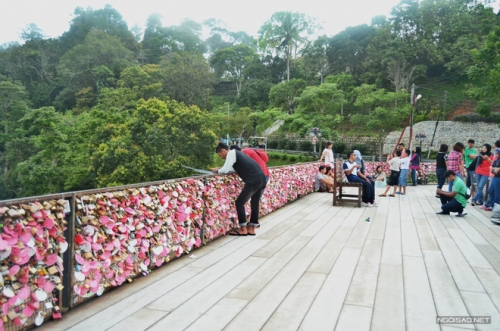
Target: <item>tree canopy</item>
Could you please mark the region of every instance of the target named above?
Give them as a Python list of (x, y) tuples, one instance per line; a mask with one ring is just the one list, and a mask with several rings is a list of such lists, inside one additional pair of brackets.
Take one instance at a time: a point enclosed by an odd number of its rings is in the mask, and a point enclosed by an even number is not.
[(408, 114), (411, 88), (423, 96), (419, 103), (418, 121), (433, 118), (463, 103), (472, 103), (480, 114), (487, 115), (500, 108), (500, 71), (499, 64), (500, 18), (484, 0), (403, 0), (386, 16), (373, 17), (371, 23), (348, 27), (333, 36), (322, 35), (316, 20), (302, 13), (279, 11), (261, 24), (257, 37), (242, 31), (233, 31), (223, 22), (215, 18), (197, 22), (187, 19), (176, 26), (164, 21), (160, 14), (152, 13), (146, 20), (143, 32), (140, 25), (129, 27), (119, 12), (108, 4), (101, 9), (76, 8), (68, 30), (57, 38), (47, 38), (39, 27), (31, 23), (20, 32), (24, 43), (12, 42), (0, 46), (0, 199), (172, 178), (188, 175), (182, 164), (203, 168), (213, 165), (213, 147), (224, 134), (247, 138), (253, 135), (304, 138), (312, 127), (320, 127), (325, 138), (335, 139), (341, 131), (376, 136), (381, 144), (385, 134), (403, 126)]

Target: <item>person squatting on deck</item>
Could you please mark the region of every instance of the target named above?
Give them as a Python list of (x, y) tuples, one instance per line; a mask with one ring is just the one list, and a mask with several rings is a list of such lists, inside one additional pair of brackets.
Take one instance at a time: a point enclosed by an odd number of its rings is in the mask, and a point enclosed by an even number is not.
[[(231, 230), (228, 235), (240, 236), (255, 235), (255, 227), (259, 227), (259, 203), (262, 192), (266, 186), (266, 179), (264, 173), (258, 164), (251, 158), (238, 150), (229, 150), (228, 145), (220, 142), (216, 148), (216, 152), (225, 162), (223, 168), (212, 168), (211, 171), (215, 173), (228, 173), (232, 167), (237, 174), (238, 174), (245, 184), (240, 194), (235, 202), (239, 225), (239, 229)], [(247, 226), (245, 208), (245, 203), (250, 199), (251, 211), (250, 221)]]
[(441, 207), (442, 211), (436, 214), (448, 215), (452, 212), (458, 212), (458, 217), (462, 217), (466, 215), (463, 211), (467, 204), (467, 197), (466, 199), (467, 190), (466, 186), (462, 179), (456, 175), (454, 171), (450, 170), (447, 170), (444, 175), (444, 176), (452, 185), (453, 190), (449, 192), (444, 191), (438, 188), (436, 192), (439, 196), (441, 201), (442, 206)]

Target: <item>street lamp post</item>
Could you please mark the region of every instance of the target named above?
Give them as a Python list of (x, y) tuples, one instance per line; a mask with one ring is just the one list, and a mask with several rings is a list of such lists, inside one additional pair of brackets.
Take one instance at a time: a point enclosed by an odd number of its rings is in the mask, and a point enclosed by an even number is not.
[(423, 133), (417, 133), (415, 137), (415, 138), (419, 140), (420, 144), (420, 148), (422, 148), (422, 143), (423, 141), (426, 137), (427, 136)]
[(312, 127), (309, 132), (311, 137), (313, 137), (312, 141), (314, 148), (314, 152), (313, 154), (315, 159), (316, 157), (316, 144), (317, 138), (315, 137), (321, 137), (321, 129), (316, 127)]

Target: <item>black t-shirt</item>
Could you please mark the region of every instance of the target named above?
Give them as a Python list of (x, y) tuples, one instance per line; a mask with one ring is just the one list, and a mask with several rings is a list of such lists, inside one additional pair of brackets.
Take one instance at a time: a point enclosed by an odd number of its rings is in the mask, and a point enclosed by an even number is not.
[(447, 157), (445, 152), (439, 152), (436, 156), (436, 169), (447, 169), (446, 164)]

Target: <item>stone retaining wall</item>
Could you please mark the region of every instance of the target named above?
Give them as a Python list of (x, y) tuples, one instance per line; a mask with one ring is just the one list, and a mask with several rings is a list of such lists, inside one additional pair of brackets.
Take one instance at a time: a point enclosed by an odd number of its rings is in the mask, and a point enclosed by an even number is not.
[[(433, 151), (439, 149), (440, 144), (444, 143), (449, 145), (451, 151), (451, 146), (458, 141), (463, 142), (465, 145), (470, 138), (474, 139), (476, 143), (476, 147), (480, 146), (485, 143), (493, 144), (496, 140), (500, 139), (500, 129), (497, 124), (475, 123), (468, 123), (448, 121), (439, 122), (434, 139), (432, 148), (430, 145), (436, 124), (435, 120), (416, 123), (413, 127), (413, 139), (412, 146), (420, 146), (420, 141), (414, 138), (419, 133), (423, 133), (426, 137), (422, 142), (422, 150), (427, 151), (430, 147)], [(386, 137), (384, 145), (384, 153), (390, 153), (393, 149), (402, 131), (393, 131)], [(409, 141), (409, 129), (408, 127), (401, 141), (407, 146)]]

